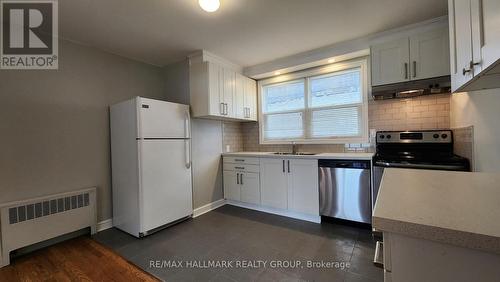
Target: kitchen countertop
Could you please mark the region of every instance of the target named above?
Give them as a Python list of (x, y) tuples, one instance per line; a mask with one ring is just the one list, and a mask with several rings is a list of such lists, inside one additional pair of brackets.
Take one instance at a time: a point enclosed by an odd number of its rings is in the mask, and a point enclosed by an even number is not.
[(481, 173), (402, 169), (390, 168), (385, 170), (375, 207), (373, 217), (373, 227), (382, 231), (391, 232), (434, 241), (500, 254), (500, 173)]
[(358, 160), (371, 160), (374, 154), (375, 153), (366, 153), (362, 152), (356, 153), (320, 153), (313, 155), (277, 155), (272, 152), (233, 152), (229, 153), (223, 153), (223, 156), (246, 157), (257, 157), (280, 158), (289, 158), (312, 159), (337, 159)]

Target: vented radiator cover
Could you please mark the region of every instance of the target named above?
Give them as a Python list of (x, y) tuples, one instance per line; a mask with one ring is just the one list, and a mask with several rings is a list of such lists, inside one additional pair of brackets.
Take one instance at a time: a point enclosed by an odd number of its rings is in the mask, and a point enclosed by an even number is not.
[(95, 187), (77, 191), (58, 194), (26, 200), (1, 204), (0, 207), (1, 246), (0, 268), (10, 263), (9, 255), (11, 251), (53, 238), (88, 227), (90, 227), (92, 235), (96, 232), (96, 194)]

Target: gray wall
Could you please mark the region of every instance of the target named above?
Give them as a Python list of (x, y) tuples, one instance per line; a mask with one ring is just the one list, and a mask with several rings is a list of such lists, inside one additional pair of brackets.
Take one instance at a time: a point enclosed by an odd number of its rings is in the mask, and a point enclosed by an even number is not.
[[(223, 134), (221, 121), (201, 119), (192, 119), (192, 158), (193, 164), (192, 168), (193, 174), (193, 196), (194, 208), (198, 208), (223, 198), (222, 171), (221, 157), (223, 142)], [(189, 93), (189, 63), (187, 59), (179, 62), (163, 67), (166, 84), (167, 101), (188, 104), (190, 100)]]
[(141, 96), (165, 99), (165, 82), (163, 69), (141, 63), (94, 49), (64, 41), (60, 42), (60, 59), (58, 71), (13, 71), (0, 70), (0, 143), (0, 202), (15, 200), (94, 186), (98, 187), (98, 220), (108, 219), (112, 215), (110, 179), (109, 105), (136, 96)]
[(165, 81), (165, 86), (167, 95), (170, 102), (185, 104), (190, 104), (189, 87), (189, 62), (187, 59), (179, 62), (167, 65), (163, 68)]

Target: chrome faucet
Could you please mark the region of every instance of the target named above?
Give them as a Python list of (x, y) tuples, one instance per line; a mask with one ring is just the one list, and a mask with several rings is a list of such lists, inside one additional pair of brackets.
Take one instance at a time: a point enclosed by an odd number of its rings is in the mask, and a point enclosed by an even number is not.
[(292, 153), (293, 155), (297, 154), (297, 145), (295, 141), (293, 141), (292, 144)]

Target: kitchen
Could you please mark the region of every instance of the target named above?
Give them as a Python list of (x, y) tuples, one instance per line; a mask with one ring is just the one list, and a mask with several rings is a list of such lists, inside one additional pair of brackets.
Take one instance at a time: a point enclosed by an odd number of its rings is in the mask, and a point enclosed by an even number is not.
[[(52, 1), (53, 15), (58, 15), (59, 38), (54, 37), (52, 52), (58, 51), (58, 69), (28, 70), (1, 65), (2, 130), (13, 134), (4, 140), (0, 210), (2, 227), (0, 280), (77, 279), (60, 263), (61, 257), (77, 267), (88, 280), (136, 280), (128, 274), (150, 281), (365, 281), (495, 281), (499, 275), (499, 216), (498, 177), (500, 129), (498, 125), (500, 41), (500, 6), (495, 0), (387, 1), (380, 3), (326, 1), (271, 1), (154, 1), (148, 2)], [(91, 269), (77, 257), (77, 251), (96, 267)], [(308, 20), (289, 19), (288, 9)]]

